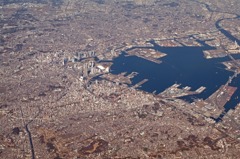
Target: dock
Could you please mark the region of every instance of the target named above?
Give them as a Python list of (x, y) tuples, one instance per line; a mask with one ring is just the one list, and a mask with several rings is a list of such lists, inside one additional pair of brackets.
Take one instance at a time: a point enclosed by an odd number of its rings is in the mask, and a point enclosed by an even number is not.
[(199, 93), (201, 93), (207, 88), (202, 86), (199, 88), (194, 92), (201, 94)]
[(151, 57), (147, 57), (140, 55), (136, 55), (136, 56), (147, 60), (155, 63), (160, 64), (163, 62), (159, 60)]
[(145, 79), (141, 81), (133, 86), (132, 87), (132, 88), (136, 88), (140, 86), (149, 80), (147, 79)]
[(222, 85), (219, 89), (208, 98), (205, 100), (210, 103), (211, 103), (220, 110), (224, 110), (223, 109), (226, 103), (230, 100), (232, 96), (235, 92), (237, 89), (237, 87), (228, 86), (224, 85)]

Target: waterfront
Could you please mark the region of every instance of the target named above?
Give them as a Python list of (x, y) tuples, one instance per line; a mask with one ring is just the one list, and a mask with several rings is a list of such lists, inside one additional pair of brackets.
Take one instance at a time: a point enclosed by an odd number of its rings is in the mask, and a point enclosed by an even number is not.
[[(148, 79), (148, 82), (145, 83), (140, 87), (138, 89), (151, 93), (155, 91), (156, 95), (162, 92), (166, 89), (174, 84), (174, 83), (181, 84), (180, 88), (187, 86), (191, 87), (191, 90), (195, 90), (202, 86), (207, 87), (202, 93), (195, 95), (187, 96), (182, 98), (189, 101), (193, 101), (193, 99), (206, 99), (228, 81), (229, 77), (233, 75), (233, 72), (227, 71), (221, 62), (230, 60), (228, 57), (209, 59), (204, 58), (203, 52), (204, 50), (213, 49), (208, 46), (198, 47), (162, 47), (155, 44), (154, 49), (162, 52), (168, 55), (160, 59), (163, 63), (158, 64), (136, 56), (128, 56), (126, 52), (124, 52), (118, 57), (114, 59), (114, 62), (111, 68), (113, 74), (118, 74), (123, 72), (127, 72), (126, 76), (132, 72), (138, 72), (139, 74), (132, 79), (132, 86), (144, 79)], [(239, 101), (237, 94), (240, 88), (240, 83), (235, 81), (239, 81), (239, 77), (236, 77), (230, 85), (238, 88), (236, 92), (231, 99), (226, 105), (227, 109), (235, 107)], [(239, 55), (235, 55), (234, 57), (239, 60), (240, 56)]]

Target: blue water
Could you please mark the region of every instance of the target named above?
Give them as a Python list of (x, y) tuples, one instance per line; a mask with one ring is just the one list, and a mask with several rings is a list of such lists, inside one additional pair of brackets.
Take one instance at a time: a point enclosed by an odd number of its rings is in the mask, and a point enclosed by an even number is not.
[[(172, 85), (176, 83), (181, 84), (181, 87), (189, 86), (193, 89), (190, 90), (195, 90), (202, 86), (206, 87), (205, 91), (197, 95), (184, 97), (191, 102), (191, 99), (196, 98), (206, 99), (217, 90), (220, 86), (225, 84), (228, 80), (229, 76), (233, 75), (233, 72), (227, 71), (224, 66), (221, 62), (230, 60), (228, 57), (212, 59), (205, 59), (203, 52), (205, 50), (214, 49), (209, 46), (205, 45), (199, 47), (162, 47), (154, 43), (153, 49), (158, 50), (167, 54), (167, 56), (159, 59), (162, 61), (161, 65), (136, 56), (127, 56), (126, 52), (124, 52), (118, 57), (114, 59), (113, 64), (111, 68), (113, 74), (118, 74), (126, 71), (128, 75), (132, 72), (136, 72), (140, 73), (131, 80), (133, 85), (139, 82), (144, 79), (149, 79), (149, 81), (143, 84), (139, 89), (151, 93), (156, 90), (156, 93), (160, 93)], [(239, 94), (240, 90), (240, 78), (239, 76), (232, 81), (231, 85), (239, 88), (231, 100), (226, 104), (225, 108), (233, 108), (239, 103), (240, 99), (236, 99)], [(233, 56), (237, 59), (240, 59), (240, 55)]]

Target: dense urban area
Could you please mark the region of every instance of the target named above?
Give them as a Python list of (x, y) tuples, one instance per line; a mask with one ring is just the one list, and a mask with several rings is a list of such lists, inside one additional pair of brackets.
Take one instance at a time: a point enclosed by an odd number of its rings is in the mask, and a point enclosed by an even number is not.
[[(0, 158), (5, 159), (98, 159), (129, 159), (162, 158), (166, 159), (181, 158), (237, 159), (240, 155), (240, 74), (240, 4), (238, 0), (0, 0), (0, 132)], [(184, 48), (199, 49), (205, 62), (220, 60), (217, 64), (219, 71), (213, 75), (220, 78), (222, 72), (227, 72), (226, 80), (209, 95), (205, 98), (195, 98), (189, 101), (186, 97), (198, 97), (209, 89), (205, 84), (196, 88), (176, 82), (160, 92), (156, 91), (145, 91), (144, 86), (152, 81), (146, 77), (137, 82), (133, 81), (140, 76), (140, 72), (124, 72), (116, 73), (117, 67), (124, 67), (125, 63), (120, 66), (115, 67), (115, 61), (120, 58), (128, 58), (132, 57), (146, 61), (155, 67), (163, 64), (166, 57), (171, 56), (165, 51), (170, 49), (177, 50)], [(211, 83), (214, 87), (217, 82), (212, 79)], [(137, 63), (140, 68), (144, 67), (142, 63)], [(187, 61), (191, 59), (178, 59)]]

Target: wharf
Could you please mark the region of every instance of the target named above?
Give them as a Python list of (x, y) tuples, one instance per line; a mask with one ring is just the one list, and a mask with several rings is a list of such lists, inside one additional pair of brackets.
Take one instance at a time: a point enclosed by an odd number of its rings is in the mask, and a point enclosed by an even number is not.
[(238, 89), (235, 87), (223, 85), (219, 88), (220, 89), (213, 94), (207, 99), (205, 100), (208, 101), (211, 103), (213, 102), (219, 109), (223, 109), (226, 103), (230, 100), (232, 96), (235, 92)]
[(158, 64), (162, 63), (163, 62), (159, 60), (151, 57), (147, 57), (139, 55), (135, 55), (141, 58), (143, 58), (147, 60)]
[(145, 79), (141, 81), (133, 86), (131, 87), (135, 89), (136, 88), (140, 86), (149, 80), (147, 79)]
[(159, 94), (158, 95), (158, 96), (168, 98), (174, 98), (186, 96), (190, 95), (199, 94), (203, 92), (206, 88), (202, 86), (195, 91), (191, 91), (191, 87), (187, 86), (183, 87), (184, 88), (179, 88), (180, 84), (173, 84), (172, 86), (168, 88), (164, 91)]

